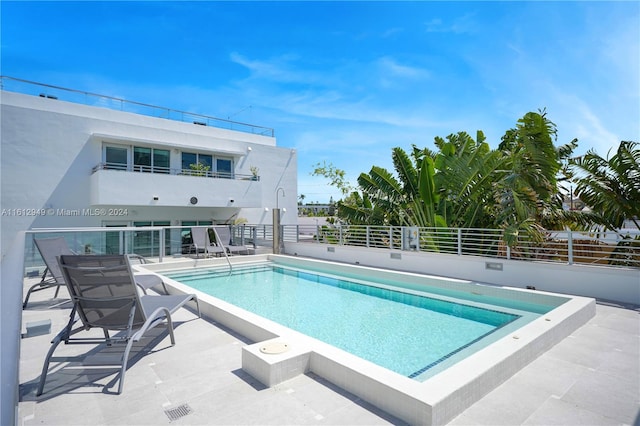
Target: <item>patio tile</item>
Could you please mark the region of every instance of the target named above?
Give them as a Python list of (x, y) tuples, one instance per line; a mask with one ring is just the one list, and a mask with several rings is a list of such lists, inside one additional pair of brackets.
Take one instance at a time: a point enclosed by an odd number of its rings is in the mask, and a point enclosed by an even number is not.
[(600, 426), (617, 425), (622, 424), (617, 420), (575, 405), (555, 398), (550, 398), (538, 408), (522, 425), (531, 426), (571, 426), (596, 425)]
[[(200, 425), (218, 424), (277, 425), (383, 425), (404, 423), (312, 373), (301, 375), (271, 388), (265, 387), (241, 369), (241, 348), (250, 341), (215, 323), (198, 318), (190, 311), (180, 310), (175, 317), (176, 346), (171, 346), (165, 329), (159, 327), (135, 346), (126, 376), (123, 395), (113, 395), (114, 388), (105, 385), (114, 384), (115, 372), (92, 366), (105, 358), (103, 354), (96, 354), (79, 364), (52, 368), (43, 397), (34, 397), (45, 355), (51, 340), (67, 321), (69, 310), (63, 307), (47, 310), (46, 295), (35, 295), (33, 302), (24, 314), (25, 320), (52, 319), (51, 334), (23, 339), (21, 343), (19, 422), (25, 425), (48, 424), (80, 425), (93, 424), (116, 425)], [(595, 317), (571, 336), (552, 348), (451, 421), (450, 425), (539, 425), (632, 424), (639, 421), (640, 391), (640, 367), (639, 310), (598, 303)], [(193, 412), (172, 422), (164, 411), (187, 403)], [(66, 347), (61, 344), (55, 355), (71, 355), (93, 350), (89, 347)]]
[(562, 401), (572, 404), (577, 407), (594, 412), (613, 419), (624, 424), (632, 424), (640, 411), (639, 383), (633, 378), (625, 379), (595, 371), (589, 371), (562, 397)]

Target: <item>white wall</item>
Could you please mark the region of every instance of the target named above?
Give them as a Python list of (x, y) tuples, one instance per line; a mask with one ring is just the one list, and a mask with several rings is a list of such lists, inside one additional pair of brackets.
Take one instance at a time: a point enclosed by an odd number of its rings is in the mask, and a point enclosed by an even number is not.
[[(288, 148), (277, 147), (275, 138), (151, 117), (9, 92), (2, 92), (1, 105), (2, 150), (1, 171), (2, 180), (1, 207), (8, 214), (2, 215), (2, 256), (16, 232), (34, 228), (101, 226), (104, 221), (125, 221), (172, 220), (206, 220), (227, 221), (234, 217), (241, 217), (254, 224), (271, 223), (271, 213), (264, 210), (275, 206), (277, 189), (281, 187), (288, 196), (279, 198), (278, 203), (292, 213), (284, 223), (295, 224), (297, 201), (297, 157), (295, 152)], [(92, 168), (102, 162), (102, 141), (153, 145), (170, 149), (172, 157), (179, 156), (176, 152), (199, 149), (227, 153), (235, 158), (235, 173), (250, 175), (252, 165), (259, 168), (260, 188), (258, 192), (245, 185), (246, 189), (253, 191), (238, 195), (239, 200), (244, 194), (249, 201), (233, 206), (227, 196), (220, 199), (213, 194), (205, 194), (197, 206), (167, 207), (150, 203), (147, 193), (137, 201), (130, 198), (131, 206), (128, 216), (78, 216), (58, 214), (59, 210), (82, 210), (96, 206), (91, 203), (91, 184)], [(184, 176), (166, 176), (159, 175), (159, 179), (174, 178), (173, 187), (181, 193), (188, 193), (192, 186)], [(29, 214), (35, 211), (37, 215), (16, 215), (25, 210)], [(126, 182), (121, 188), (123, 199), (127, 189)], [(123, 172), (123, 176), (140, 174)]]
[[(429, 253), (405, 251), (393, 251), (386, 249), (368, 249), (346, 246), (336, 246), (313, 243), (297, 243), (285, 242), (285, 253), (291, 255), (307, 256), (341, 262), (430, 274), (506, 286), (523, 288), (533, 285), (537, 290), (590, 297), (600, 299), (640, 305), (640, 270), (636, 269), (599, 266), (569, 265), (546, 262), (532, 262), (447, 254)], [(502, 270), (487, 269), (487, 262), (501, 264)], [(391, 258), (392, 253), (400, 258)]]
[[(277, 147), (275, 138), (163, 119), (15, 93), (2, 91), (0, 97), (0, 229), (1, 310), (2, 314), (0, 396), (2, 407), (0, 425), (13, 425), (17, 403), (19, 348), (21, 316), (24, 239), (23, 231), (35, 228), (59, 228), (100, 226), (106, 221), (128, 222), (141, 221), (207, 220), (224, 221), (234, 217), (244, 217), (251, 223), (271, 223), (271, 211), (265, 211), (265, 207), (274, 208), (278, 188), (282, 188), (288, 197), (279, 199), (279, 204), (295, 214), (297, 203), (297, 160), (295, 152), (287, 148)], [(93, 167), (102, 162), (102, 141), (122, 141), (171, 149), (174, 158), (180, 150), (199, 150), (227, 153), (235, 158), (235, 173), (250, 175), (251, 165), (260, 168), (261, 195), (250, 194), (259, 206), (240, 209), (229, 205), (226, 198), (216, 206), (149, 206), (148, 197), (133, 203), (126, 216), (58, 215), (59, 210), (81, 210), (95, 207), (91, 202), (91, 176)], [(188, 189), (188, 179), (183, 185)], [(121, 190), (127, 191), (126, 183)]]
[(20, 341), (22, 306), (22, 296), (24, 237), (24, 232), (19, 232), (14, 235), (14, 239), (10, 242), (0, 264), (0, 300), (1, 304), (0, 315), (1, 326), (0, 341), (0, 425), (14, 425), (17, 418), (18, 396)]

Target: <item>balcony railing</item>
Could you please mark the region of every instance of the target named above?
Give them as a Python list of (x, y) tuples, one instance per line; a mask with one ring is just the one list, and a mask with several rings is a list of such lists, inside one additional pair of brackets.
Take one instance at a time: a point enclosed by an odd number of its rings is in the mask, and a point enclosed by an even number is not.
[(640, 231), (630, 230), (600, 232), (550, 231), (540, 240), (519, 236), (516, 244), (509, 246), (504, 242), (503, 231), (495, 229), (428, 228), (420, 227), (343, 226), (297, 226), (284, 227), (283, 237), (284, 241), (308, 242), (360, 247), (450, 254), (462, 256), (478, 256), (527, 261), (543, 261), (570, 264), (591, 264), (640, 268)]
[[(287, 242), (319, 243), (367, 248), (438, 253), (461, 256), (477, 256), (524, 261), (535, 261), (615, 267), (640, 268), (640, 232), (631, 230), (622, 232), (593, 233), (570, 231), (550, 231), (542, 241), (533, 241), (521, 238), (516, 245), (509, 247), (503, 241), (502, 230), (478, 229), (355, 226), (281, 225), (281, 241)], [(114, 254), (126, 254), (133, 253), (159, 261), (170, 257), (191, 255), (190, 227), (180, 226), (163, 227), (81, 228), (39, 230), (27, 231), (25, 245), (25, 273), (33, 272), (44, 265), (33, 243), (34, 238), (64, 236), (70, 248), (77, 253)], [(273, 225), (244, 225), (232, 226), (232, 238), (237, 244), (248, 245), (268, 251), (273, 245)]]
[(196, 125), (220, 128), (267, 136), (274, 137), (274, 129), (236, 121), (182, 111), (123, 99), (41, 83), (5, 76), (0, 76), (0, 90), (32, 95), (54, 100), (62, 100), (85, 105), (105, 108), (177, 121), (192, 123)]
[[(40, 274), (44, 269), (44, 263), (32, 240), (40, 238), (64, 237), (70, 249), (77, 254), (134, 254), (157, 261), (162, 262), (169, 258), (184, 256), (196, 256), (190, 233), (192, 226), (146, 226), (142, 227), (112, 227), (49, 229), (27, 231), (25, 243), (25, 271), (27, 275), (38, 269)], [(248, 225), (237, 225), (232, 227), (231, 237), (235, 244), (256, 247), (270, 247), (273, 234), (271, 225), (252, 226)]]
[(114, 170), (130, 172), (164, 174), (201, 177), (224, 179), (245, 180), (260, 181), (260, 176), (252, 174), (243, 174), (232, 172), (225, 172), (185, 169), (176, 169), (164, 167), (139, 165), (129, 165), (118, 163), (110, 163), (100, 163), (92, 168), (92, 173), (95, 173), (99, 170)]

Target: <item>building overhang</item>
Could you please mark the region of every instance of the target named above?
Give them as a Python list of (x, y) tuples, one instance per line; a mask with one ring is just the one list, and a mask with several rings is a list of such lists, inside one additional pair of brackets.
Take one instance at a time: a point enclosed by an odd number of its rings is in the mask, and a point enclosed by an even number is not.
[(91, 139), (108, 143), (155, 147), (160, 146), (170, 149), (177, 149), (182, 151), (212, 152), (213, 153), (222, 154), (236, 158), (244, 156), (248, 153), (244, 150), (233, 150), (216, 148), (199, 145), (182, 143), (176, 140), (166, 141), (168, 140), (155, 139), (139, 138), (127, 136), (99, 133), (91, 133)]

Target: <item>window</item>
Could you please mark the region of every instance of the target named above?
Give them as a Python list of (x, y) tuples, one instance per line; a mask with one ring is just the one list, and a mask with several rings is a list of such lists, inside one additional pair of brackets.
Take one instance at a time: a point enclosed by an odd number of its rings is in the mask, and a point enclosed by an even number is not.
[(170, 150), (153, 149), (153, 166), (156, 173), (160, 173), (169, 174), (170, 172)]
[[(105, 241), (104, 254), (120, 254), (127, 253), (127, 250), (125, 248), (127, 245), (127, 233), (123, 231), (109, 231), (105, 233)], [(103, 222), (103, 226), (110, 228), (125, 227), (129, 225), (129, 222), (110, 221), (108, 222)]]
[(223, 158), (216, 158), (216, 170), (217, 177), (230, 179), (233, 178), (232, 161), (231, 159)]
[(169, 150), (157, 149), (145, 147), (133, 147), (133, 157), (134, 171), (144, 172), (161, 173), (169, 174)]
[[(135, 231), (133, 245), (133, 253), (146, 257), (159, 256), (160, 250), (159, 231)], [(134, 227), (163, 226), (170, 226), (170, 221), (137, 221), (132, 223)], [(170, 253), (170, 232), (165, 232), (165, 253)]]
[(152, 163), (151, 158), (151, 148), (138, 147), (134, 147), (133, 156), (134, 171), (145, 172), (151, 172)]
[(128, 147), (109, 146), (105, 146), (104, 151), (104, 160), (105, 164), (104, 168), (106, 169), (127, 170), (128, 162)]
[(116, 145), (111, 145), (105, 144), (103, 149), (104, 161), (104, 169), (131, 170), (138, 172), (170, 174), (170, 151), (165, 149), (159, 149), (147, 147)]
[(182, 155), (182, 170), (183, 174), (187, 174), (199, 176), (210, 176), (212, 169), (212, 155), (183, 152)]

